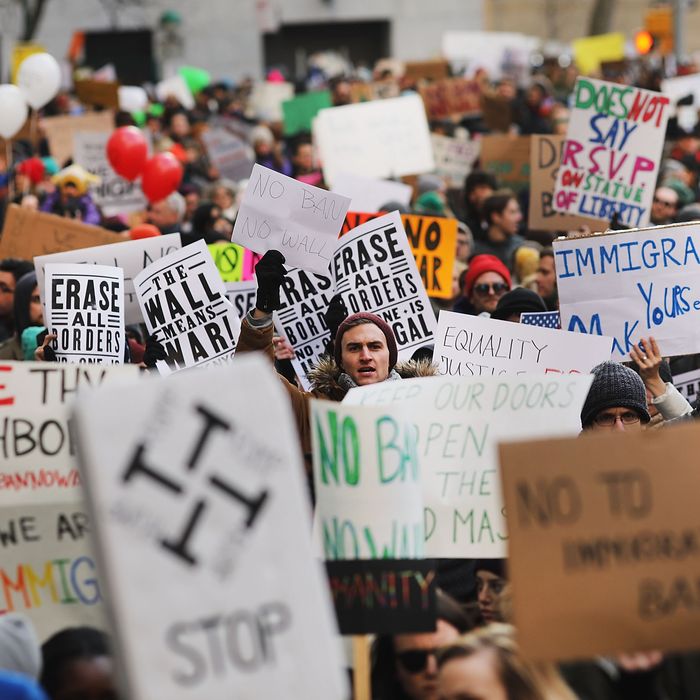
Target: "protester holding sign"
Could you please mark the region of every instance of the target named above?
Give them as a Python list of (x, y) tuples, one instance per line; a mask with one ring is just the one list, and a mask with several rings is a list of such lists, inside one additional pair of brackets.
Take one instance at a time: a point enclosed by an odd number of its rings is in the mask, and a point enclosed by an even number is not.
[[(29, 337), (34, 329), (41, 329), (44, 323), (43, 312), (37, 281), (36, 273), (32, 271), (22, 276), (16, 285), (14, 297), (14, 319), (15, 331), (12, 337), (0, 344), (0, 360), (18, 360), (33, 359), (33, 352), (37, 345), (35, 332), (33, 338)], [(26, 354), (23, 347), (25, 343), (28, 349)]]

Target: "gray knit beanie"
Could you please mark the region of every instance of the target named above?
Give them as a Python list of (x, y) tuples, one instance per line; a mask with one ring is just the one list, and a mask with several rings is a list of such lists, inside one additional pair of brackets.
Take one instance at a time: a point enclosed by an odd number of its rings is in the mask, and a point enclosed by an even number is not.
[(35, 630), (29, 618), (19, 613), (10, 613), (0, 617), (0, 670), (15, 671), (38, 680), (41, 669), (41, 652)]
[(638, 414), (642, 423), (647, 423), (651, 420), (647, 408), (645, 387), (639, 375), (627, 367), (617, 362), (608, 361), (600, 364), (593, 368), (592, 372), (594, 378), (581, 412), (581, 422), (584, 429), (590, 426), (598, 413), (606, 409), (616, 407), (629, 408)]

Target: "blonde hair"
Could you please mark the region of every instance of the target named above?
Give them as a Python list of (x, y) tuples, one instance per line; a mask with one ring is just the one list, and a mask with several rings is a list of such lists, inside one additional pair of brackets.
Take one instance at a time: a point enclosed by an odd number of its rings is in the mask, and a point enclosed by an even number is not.
[(438, 653), (438, 664), (440, 668), (453, 659), (465, 658), (483, 651), (491, 652), (497, 657), (498, 675), (507, 693), (508, 700), (576, 700), (576, 696), (568, 687), (552, 664), (536, 663), (525, 660), (520, 653), (515, 638), (515, 630), (513, 626), (500, 623), (494, 623), (464, 635), (452, 644), (442, 648)]

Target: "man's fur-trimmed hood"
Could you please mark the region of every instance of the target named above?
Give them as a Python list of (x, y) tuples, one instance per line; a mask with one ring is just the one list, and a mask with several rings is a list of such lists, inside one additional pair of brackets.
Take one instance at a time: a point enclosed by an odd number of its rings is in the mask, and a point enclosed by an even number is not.
[[(336, 401), (342, 401), (348, 391), (338, 383), (338, 378), (341, 374), (341, 370), (333, 359), (325, 354), (307, 375), (312, 385), (312, 392), (324, 398)], [(402, 378), (430, 377), (439, 374), (437, 365), (428, 360), (409, 360), (397, 363), (394, 369)]]

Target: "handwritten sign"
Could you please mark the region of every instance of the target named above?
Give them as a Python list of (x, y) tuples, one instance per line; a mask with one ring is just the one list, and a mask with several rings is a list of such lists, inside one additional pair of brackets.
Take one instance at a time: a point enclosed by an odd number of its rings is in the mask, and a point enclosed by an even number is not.
[(459, 188), (463, 186), (465, 178), (471, 172), (473, 164), (480, 156), (481, 142), (476, 140), (462, 140), (431, 133), (431, 139), (436, 167), (435, 172), (446, 179), (450, 187)]
[(125, 367), (24, 362), (2, 362), (0, 369), (0, 488), (0, 611), (24, 613), (30, 617), (42, 641), (61, 628), (82, 625), (104, 626), (103, 590), (97, 573), (91, 540), (91, 524), (83, 498), (82, 486), (69, 425), (69, 412), (78, 390), (104, 384), (134, 381), (139, 373), (136, 366)]
[(58, 335), (52, 344), (59, 362), (114, 364), (123, 364), (126, 342), (124, 316), (124, 281), (122, 268), (108, 266), (59, 263), (45, 265), (45, 283), (47, 326), (49, 333)]
[[(187, 373), (140, 383), (123, 391), (104, 389), (82, 399), (75, 413), (81, 460), (95, 521), (101, 568), (106, 573), (111, 611), (131, 698), (167, 697), (172, 700), (285, 697), (342, 699), (346, 696), (327, 585), (312, 555), (308, 498), (292, 415), (284, 390), (262, 357), (243, 357), (233, 365), (198, 373)], [(115, 424), (120, 426), (120, 440), (113, 440)], [(314, 673), (299, 673), (299, 668), (313, 668)], [(158, 596), (143, 594), (156, 589)]]
[(435, 562), (431, 560), (404, 559), (400, 560), (375, 560), (326, 561), (326, 568), (340, 632), (345, 635), (432, 632), (436, 630), (436, 581)]
[(632, 227), (645, 226), (649, 221), (649, 214), (659, 168), (669, 112), (669, 98), (658, 93), (634, 87), (580, 77), (575, 84), (574, 102), (561, 158), (554, 195), (554, 209), (570, 215), (584, 216), (609, 222), (615, 212), (622, 224)]
[(333, 187), (337, 172), (344, 172), (376, 178), (390, 178), (433, 171), (434, 165), (429, 130), (423, 103), (419, 95), (415, 95), (342, 106), (323, 110), (318, 114), (313, 127), (314, 142), (318, 145), (320, 159), (323, 165), (324, 180)]
[(34, 257), (64, 251), (86, 248), (94, 246), (123, 242), (123, 238), (117, 234), (102, 228), (55, 215), (22, 208), (18, 205), (9, 204), (0, 240), (0, 257), (13, 257), (31, 261)]
[(530, 178), (530, 152), (531, 144), (529, 136), (496, 135), (486, 135), (481, 140), (481, 150), (480, 159), (483, 169), (493, 174), (501, 185), (512, 189), (517, 192), (529, 186)]
[(528, 219), (529, 229), (548, 231), (566, 231), (578, 229), (582, 226), (587, 226), (593, 231), (600, 231), (601, 225), (600, 220), (580, 216), (576, 216), (556, 211), (553, 206), (554, 189), (556, 182), (563, 145), (565, 140), (563, 136), (555, 135), (531, 135), (530, 169), (531, 175)]
[(245, 192), (233, 231), (232, 241), (261, 254), (271, 249), (279, 250), (285, 257), (287, 264), (321, 274), (327, 274), (329, 262), (335, 248), (337, 237), (350, 204), (350, 199), (303, 183), (256, 164)]
[(241, 281), (237, 282), (229, 282), (225, 283), (226, 295), (234, 310), (241, 320), (250, 311), (254, 309), (256, 300), (257, 290), (257, 283), (254, 281)]
[(556, 272), (563, 329), (613, 337), (613, 359), (626, 360), (632, 347), (642, 337), (654, 335), (665, 356), (697, 353), (700, 349), (700, 329), (697, 320), (700, 309), (700, 238), (696, 224), (677, 224), (664, 227), (657, 227), (570, 239), (557, 239), (554, 243)]
[(233, 282), (242, 281), (245, 264), (246, 249), (239, 245), (222, 241), (206, 245), (220, 274), (221, 278), (224, 282)]
[[(694, 426), (675, 429), (501, 445), (500, 460), (509, 531), (509, 575), (518, 641), (523, 653), (534, 660), (561, 660), (649, 650), (674, 651), (696, 649), (700, 643), (700, 609), (697, 604), (698, 549), (697, 545), (697, 491), (700, 484), (697, 465), (700, 434)], [(545, 605), (533, 605), (532, 600), (546, 601)]]
[(226, 290), (204, 242), (200, 240), (153, 263), (135, 277), (134, 284), (149, 334), (155, 335), (162, 344), (168, 356), (168, 365), (161, 361), (157, 367), (161, 373), (197, 366), (212, 366), (229, 362), (234, 355), (240, 328), (240, 320), (226, 297)]
[(201, 136), (211, 163), (219, 172), (222, 177), (227, 178), (235, 182), (249, 178), (255, 161), (253, 150), (248, 143), (223, 126), (214, 125), (205, 130)]
[(37, 283), (43, 304), (46, 305), (44, 269), (47, 264), (64, 263), (77, 263), (107, 265), (122, 268), (124, 272), (124, 305), (125, 323), (130, 324), (142, 323), (143, 319), (134, 287), (133, 278), (146, 267), (156, 260), (182, 247), (179, 233), (152, 238), (130, 241), (45, 255), (35, 257), (34, 262), (37, 275)]
[(477, 379), (438, 377), (407, 379), (351, 389), (343, 402), (364, 407), (378, 405), (394, 409), (394, 403), (408, 410), (417, 436), (417, 452), (420, 460), (425, 514), (426, 556), (460, 558), (501, 558), (506, 556), (507, 533), (498, 474), (497, 447), (501, 440), (553, 436), (575, 435), (580, 432), (580, 411), (592, 380), (592, 375), (543, 376), (523, 375), (515, 377), (485, 377)]
[(289, 271), (280, 290), (281, 307), (273, 315), (276, 331), (282, 337), (294, 348), (296, 356), (292, 361), (292, 365), (304, 388), (310, 390), (311, 384), (307, 376), (308, 372), (316, 365), (330, 338), (325, 319), (325, 314), (333, 294), (332, 280), (328, 277), (306, 272), (292, 267)]
[(418, 91), (424, 102), (428, 118), (432, 120), (438, 120), (477, 114), (481, 114), (481, 102), (482, 92), (480, 83), (476, 80), (455, 77), (442, 79), (437, 81), (420, 85)]
[[(440, 217), (402, 214), (401, 220), (424, 287), (429, 296), (437, 298), (452, 298), (452, 273), (455, 255), (457, 228), (457, 220)], [(381, 213), (373, 214), (353, 212), (347, 214), (342, 231), (343, 236), (365, 222), (381, 217)]]
[(114, 113), (110, 111), (92, 112), (81, 115), (68, 115), (42, 118), (41, 127), (45, 133), (49, 144), (51, 154), (59, 165), (63, 165), (67, 160), (73, 157), (74, 149), (74, 138), (76, 133), (83, 132), (93, 132), (110, 133), (114, 128)]
[(359, 407), (314, 399), (311, 403), (311, 425), (317, 524), (325, 560), (380, 559), (420, 559), (424, 557), (423, 501), (419, 458), (409, 413), (399, 404), (391, 408)]
[(610, 360), (612, 339), (604, 336), (585, 336), (553, 329), (456, 313), (448, 311), (440, 311), (435, 338), (434, 360), (439, 363), (439, 372), (444, 375), (468, 377), (531, 373), (558, 374), (587, 373), (599, 363)]
[(398, 212), (392, 212), (358, 226), (342, 237), (334, 256), (332, 268), (336, 292), (342, 295), (349, 313), (368, 311), (379, 315), (391, 326), (397, 341), (399, 360), (409, 359), (416, 349), (432, 342), (436, 321), (409, 247)]

